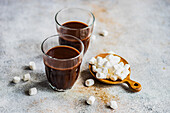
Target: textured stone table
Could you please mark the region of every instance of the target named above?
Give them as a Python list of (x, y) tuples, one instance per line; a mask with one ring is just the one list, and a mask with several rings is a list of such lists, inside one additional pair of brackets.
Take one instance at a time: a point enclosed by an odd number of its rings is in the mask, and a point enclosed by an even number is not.
[[(146, 113), (150, 112), (157, 113), (166, 113), (170, 112), (170, 87), (169, 83), (170, 79), (170, 0), (164, 0), (98, 0), (94, 1), (90, 0), (57, 0), (53, 1), (49, 0), (40, 1), (30, 0), (0, 0), (0, 113), (16, 113), (33, 112), (46, 113), (50, 112), (61, 113), (67, 112), (68, 113), (108, 113), (112, 112), (123, 113)], [(56, 33), (54, 17), (55, 13), (60, 9), (65, 7), (78, 7), (85, 8), (92, 11), (95, 15), (96, 19), (96, 25), (94, 33), (97, 37), (95, 41), (91, 39), (91, 44), (82, 64), (81, 73), (76, 83), (72, 89), (66, 92), (55, 92), (48, 86), (44, 70), (44, 66), (42, 60), (42, 54), (40, 48), (41, 42), (47, 37)], [(131, 92), (126, 84), (118, 85), (108, 85), (100, 83), (97, 80), (93, 87), (84, 87), (84, 80), (93, 77), (89, 74), (87, 63), (90, 58), (100, 53), (109, 51), (112, 50), (127, 59), (131, 66), (132, 71), (131, 78), (141, 83), (143, 89), (140, 92), (136, 93)], [(15, 85), (10, 82), (14, 76), (20, 76), (20, 77), (29, 72), (32, 78), (29, 82), (21, 82)], [(106, 106), (106, 102), (112, 99), (117, 101), (119, 108), (114, 111)], [(91, 107), (84, 102), (90, 94), (96, 96), (96, 102)], [(35, 61), (38, 69), (35, 71), (27, 70), (26, 66), (28, 65), (29, 61)], [(28, 96), (27, 90), (32, 87), (37, 87), (38, 91), (38, 94), (34, 96)], [(98, 32), (103, 29), (109, 30), (109, 36), (105, 37), (99, 37)]]

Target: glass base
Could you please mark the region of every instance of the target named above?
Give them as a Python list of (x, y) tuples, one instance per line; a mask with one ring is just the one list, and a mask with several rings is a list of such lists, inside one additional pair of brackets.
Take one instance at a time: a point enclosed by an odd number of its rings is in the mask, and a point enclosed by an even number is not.
[(68, 89), (57, 89), (57, 88), (53, 86), (49, 83), (50, 87), (54, 90), (60, 92), (65, 92), (66, 90), (70, 90)]

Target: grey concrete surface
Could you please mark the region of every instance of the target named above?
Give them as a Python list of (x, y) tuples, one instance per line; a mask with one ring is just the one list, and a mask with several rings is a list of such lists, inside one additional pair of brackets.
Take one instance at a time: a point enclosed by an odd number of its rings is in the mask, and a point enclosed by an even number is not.
[[(20, 0), (0, 0), (0, 113), (22, 113), (26, 112), (33, 113), (95, 113), (108, 113), (112, 112), (121, 113), (170, 113), (170, 87), (169, 83), (170, 79), (170, 0), (89, 0)], [(71, 90), (64, 92), (55, 92), (48, 86), (44, 70), (44, 66), (42, 60), (42, 54), (40, 48), (41, 42), (47, 37), (56, 33), (54, 16), (57, 11), (65, 7), (80, 7), (90, 10), (95, 14), (96, 20), (96, 26), (94, 32), (97, 37), (97, 40), (92, 40), (88, 51), (84, 57), (80, 75), (75, 85)], [(118, 85), (108, 85), (95, 81), (95, 85), (92, 87), (84, 87), (84, 81), (88, 78), (92, 78), (89, 72), (87, 63), (90, 58), (100, 53), (109, 51), (112, 50), (126, 59), (130, 63), (132, 71), (131, 78), (141, 83), (142, 89), (140, 92), (136, 93), (131, 92), (126, 84)], [(28, 71), (31, 75), (31, 81), (27, 82), (21, 82), (15, 85), (10, 82), (14, 76), (18, 76), (22, 77)], [(114, 110), (106, 107), (106, 102), (110, 100), (116, 100), (118, 103), (118, 109)], [(91, 107), (84, 102), (90, 94), (96, 96), (96, 102)], [(30, 61), (35, 61), (38, 69), (35, 71), (27, 70), (26, 67)], [(38, 94), (34, 96), (28, 96), (27, 92), (30, 87), (37, 87), (38, 91)], [(99, 37), (98, 32), (103, 29), (109, 30), (109, 35), (106, 37)]]

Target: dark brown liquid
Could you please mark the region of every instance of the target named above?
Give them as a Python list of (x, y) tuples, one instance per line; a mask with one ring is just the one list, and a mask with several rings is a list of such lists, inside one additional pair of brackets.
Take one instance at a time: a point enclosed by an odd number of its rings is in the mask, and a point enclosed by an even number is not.
[[(84, 54), (87, 50), (90, 42), (90, 38), (91, 32), (90, 34), (91, 29), (87, 27), (89, 26), (88, 25), (84, 23), (76, 21), (69, 21), (71, 22), (67, 22), (62, 25), (63, 26), (65, 27), (60, 27), (62, 28), (58, 29), (58, 32), (62, 34), (66, 34), (74, 36), (78, 38), (83, 42), (84, 46)], [(60, 40), (60, 44), (64, 44), (67, 43), (67, 45), (69, 40), (72, 44), (71, 39), (70, 41), (68, 37), (67, 39), (61, 37)], [(73, 43), (75, 43), (74, 41)]]
[[(47, 78), (50, 84), (56, 88), (57, 89), (65, 89), (63, 90), (69, 89), (71, 88), (77, 79), (80, 71), (80, 68), (81, 60), (75, 59), (77, 60), (71, 60), (59, 61), (61, 60), (52, 61), (48, 60), (44, 61), (45, 65), (45, 67)], [(65, 46), (58, 46), (48, 50), (48, 52), (46, 54), (54, 58), (61, 59), (67, 59), (75, 57), (81, 53), (73, 47)], [(69, 65), (73, 65), (74, 66), (69, 66)], [(58, 67), (62, 67), (64, 68), (59, 68)], [(63, 67), (65, 67), (69, 67), (67, 68), (65, 68)]]

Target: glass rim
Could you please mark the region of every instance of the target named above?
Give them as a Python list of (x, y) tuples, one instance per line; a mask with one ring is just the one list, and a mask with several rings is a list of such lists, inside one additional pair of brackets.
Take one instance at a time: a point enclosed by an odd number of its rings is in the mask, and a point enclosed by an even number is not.
[(55, 21), (59, 26), (64, 28), (73, 30), (77, 30), (78, 29), (66, 27), (62, 25), (57, 21), (57, 17), (60, 12), (64, 10), (72, 9), (76, 9), (86, 11), (92, 15), (93, 20), (91, 24), (84, 28), (79, 29), (81, 30), (82, 29), (86, 29), (94, 25), (95, 19), (95, 18), (94, 14), (90, 11), (82, 8), (71, 7), (69, 8), (64, 8), (58, 11), (55, 16)]
[[(56, 35), (54, 35), (50, 36), (43, 40), (42, 44), (41, 45), (41, 50), (45, 56), (46, 56), (51, 59), (63, 61), (73, 60), (77, 58), (82, 55), (83, 55), (84, 51), (84, 45), (82, 41), (74, 36), (70, 35), (65, 35), (67, 34), (62, 35), (58, 34)], [(66, 59), (62, 59), (54, 58), (48, 55), (44, 52), (43, 46), (44, 44), (48, 39), (56, 37), (57, 35), (58, 37), (61, 36), (70, 36), (79, 41), (82, 46), (82, 51), (81, 49), (80, 54), (77, 55), (77, 56), (70, 58)], [(63, 45), (64, 46), (66, 46), (73, 47), (68, 45)], [(72, 47), (76, 49), (78, 48)]]

